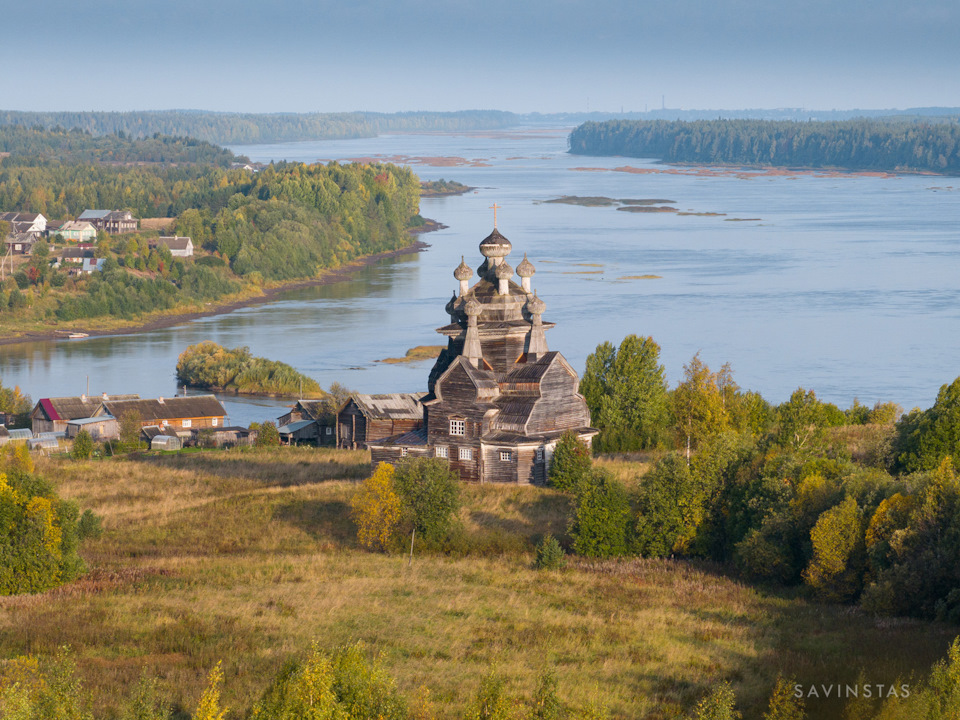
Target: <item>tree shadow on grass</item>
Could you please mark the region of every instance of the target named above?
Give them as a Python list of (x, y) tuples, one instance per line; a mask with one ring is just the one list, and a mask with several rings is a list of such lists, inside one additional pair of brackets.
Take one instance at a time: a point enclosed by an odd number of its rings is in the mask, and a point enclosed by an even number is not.
[(360, 480), (370, 475), (370, 463), (328, 461), (312, 462), (292, 458), (288, 461), (279, 460), (250, 453), (211, 451), (176, 455), (142, 455), (135, 460), (146, 465), (195, 471), (231, 479), (244, 479), (256, 481), (260, 484), (285, 487), (334, 480)]
[(273, 514), (274, 519), (289, 523), (319, 541), (330, 543), (338, 547), (357, 547), (356, 538), (356, 528), (349, 515), (350, 507), (346, 502), (335, 500), (298, 500), (278, 505)]

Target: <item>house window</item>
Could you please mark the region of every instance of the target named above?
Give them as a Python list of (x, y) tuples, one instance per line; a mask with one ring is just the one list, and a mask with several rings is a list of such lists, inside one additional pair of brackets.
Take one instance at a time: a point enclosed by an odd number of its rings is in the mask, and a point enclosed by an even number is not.
[(450, 434), (457, 436), (465, 436), (465, 420), (458, 420), (450, 419)]
[(332, 435), (332, 427), (327, 426), (325, 430), (325, 434), (329, 436), (330, 435)]
[(535, 451), (535, 461), (539, 463), (544, 461), (544, 448), (537, 448)]
[(500, 461), (508, 462), (512, 460), (512, 455), (511, 451), (507, 450), (500, 450)]
[(214, 418), (216, 417), (212, 418), (212, 426), (215, 427), (218, 425), (218, 418)]
[(472, 448), (459, 448), (459, 460), (472, 460), (473, 456)]
[(401, 457), (406, 457), (408, 454), (408, 448), (404, 447), (402, 447), (401, 450)]
[(448, 448), (445, 446), (437, 446), (435, 449), (435, 456), (439, 458), (448, 458)]
[(193, 427), (192, 426), (192, 420), (190, 419), (186, 419), (182, 420), (182, 427), (187, 428)]

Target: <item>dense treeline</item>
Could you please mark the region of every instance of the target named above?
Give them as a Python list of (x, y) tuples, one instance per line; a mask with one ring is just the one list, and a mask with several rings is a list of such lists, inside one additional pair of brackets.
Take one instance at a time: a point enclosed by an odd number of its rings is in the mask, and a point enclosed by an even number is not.
[(130, 138), (121, 129), (118, 134), (93, 136), (90, 132), (75, 128), (69, 131), (59, 127), (48, 130), (14, 125), (0, 125), (0, 152), (12, 154), (4, 164), (30, 165), (54, 162), (68, 164), (87, 163), (203, 163), (225, 167), (239, 159), (232, 152), (216, 145), (189, 137), (174, 137), (157, 133), (141, 139)]
[[(210, 300), (267, 282), (313, 277), (326, 268), (335, 267), (361, 256), (398, 249), (409, 243), (408, 229), (418, 220), (420, 185), (411, 170), (388, 164), (308, 165), (293, 163), (274, 164), (257, 173), (221, 166), (235, 156), (211, 145), (180, 139), (94, 138), (83, 133), (32, 131), (7, 134), (22, 141), (10, 156), (0, 160), (0, 209), (42, 213), (53, 220), (74, 217), (87, 208), (130, 209), (136, 216), (177, 218), (172, 231), (192, 238), (196, 248), (208, 252), (194, 260), (173, 259), (165, 248), (150, 248), (150, 239), (142, 234), (112, 238), (102, 235), (98, 241), (97, 256), (108, 259), (104, 273), (88, 279), (67, 279), (63, 271), (51, 271), (47, 244), (38, 244), (28, 265), (0, 288), (0, 310), (19, 311), (34, 305), (33, 288), (45, 299), (44, 316), (68, 320), (107, 316), (129, 319), (145, 312), (170, 309), (184, 303)], [(109, 154), (135, 162), (161, 157), (168, 146), (178, 159), (176, 163), (116, 164), (102, 160)], [(62, 145), (67, 148), (66, 161), (38, 158), (45, 153), (54, 155)], [(42, 291), (50, 285), (60, 290), (56, 304)], [(188, 161), (195, 149), (198, 162)], [(127, 272), (134, 269), (150, 276)]]
[(298, 372), (288, 364), (254, 356), (247, 347), (227, 349), (211, 341), (205, 341), (188, 347), (178, 358), (176, 369), (178, 383), (209, 389), (231, 391), (243, 394), (270, 394), (309, 398), (320, 398), (326, 395), (316, 381)]
[(860, 119), (836, 122), (798, 122), (753, 120), (673, 121), (627, 121), (587, 122), (578, 127), (569, 135), (570, 151), (577, 154), (659, 158), (667, 162), (708, 164), (712, 163), (890, 171), (926, 171), (940, 173), (960, 173), (960, 124)]
[(857, 602), (872, 612), (960, 621), (960, 378), (942, 387), (933, 407), (901, 416), (898, 406), (882, 402), (871, 408), (856, 403), (846, 411), (818, 400), (814, 392), (798, 388), (787, 401), (774, 408), (756, 393), (741, 391), (727, 366), (715, 373), (695, 355), (675, 390), (668, 390), (658, 348), (651, 338), (627, 337), (618, 349), (605, 342), (589, 357), (581, 388), (600, 433), (594, 447), (607, 452), (657, 447), (669, 450), (639, 482), (632, 498), (610, 477), (594, 474), (578, 453), (558, 445), (550, 482), (577, 495), (576, 514), (571, 520), (575, 551), (590, 556), (640, 555), (657, 557), (679, 555), (732, 562), (748, 577), (788, 584), (805, 584), (817, 597), (836, 602)]
[(109, 135), (122, 132), (131, 137), (148, 137), (157, 133), (174, 136), (186, 136), (218, 144), (247, 144), (341, 138), (373, 137), (383, 132), (439, 131), (460, 131), (504, 128), (516, 124), (516, 115), (501, 111), (411, 112), (389, 114), (366, 112), (336, 113), (286, 113), (260, 114), (170, 110), (166, 111), (102, 112), (44, 112), (0, 111), (0, 125), (17, 125), (29, 127), (79, 129), (95, 135)]

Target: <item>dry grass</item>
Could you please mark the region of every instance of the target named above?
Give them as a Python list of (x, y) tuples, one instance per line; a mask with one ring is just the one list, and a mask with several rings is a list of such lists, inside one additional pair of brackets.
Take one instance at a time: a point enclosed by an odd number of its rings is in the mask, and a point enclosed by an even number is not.
[[(307, 650), (314, 639), (324, 648), (361, 640), (377, 651), (409, 697), (422, 685), (429, 688), (442, 718), (458, 717), (490, 665), (498, 666), (513, 693), (530, 697), (540, 670), (555, 667), (564, 699), (581, 706), (599, 692), (616, 718), (670, 718), (686, 710), (718, 679), (731, 679), (748, 720), (757, 717), (779, 671), (806, 683), (852, 681), (862, 666), (871, 682), (886, 682), (929, 666), (943, 652), (955, 628), (919, 623), (881, 623), (849, 609), (824, 606), (751, 588), (712, 566), (675, 561), (572, 562), (564, 572), (530, 570), (531, 547), (546, 531), (564, 536), (570, 499), (551, 491), (529, 487), (465, 486), (462, 521), (469, 551), (447, 556), (418, 554), (409, 568), (405, 557), (368, 553), (357, 548), (347, 506), (356, 480), (370, 472), (367, 453), (287, 448), (274, 451), (202, 453), (84, 463), (45, 461), (42, 470), (62, 491), (103, 516), (105, 535), (83, 548), (92, 572), (79, 582), (41, 596), (0, 599), (0, 654), (51, 653), (58, 645), (71, 645), (100, 716), (108, 717), (142, 672), (160, 676), (168, 694), (181, 710), (194, 707), (210, 667), (223, 659), (226, 677), (225, 701), (241, 718), (285, 659)], [(607, 459), (601, 464), (623, 478), (638, 476), (635, 459)], [(838, 718), (837, 710), (823, 704), (811, 718)]]

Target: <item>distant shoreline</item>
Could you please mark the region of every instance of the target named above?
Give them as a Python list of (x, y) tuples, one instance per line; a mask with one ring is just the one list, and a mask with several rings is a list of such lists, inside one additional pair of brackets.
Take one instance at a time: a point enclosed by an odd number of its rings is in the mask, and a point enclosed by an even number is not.
[[(225, 314), (241, 308), (264, 304), (275, 300), (277, 296), (288, 291), (333, 284), (351, 279), (355, 272), (382, 260), (425, 251), (431, 245), (416, 238), (410, 245), (394, 250), (361, 257), (341, 267), (324, 271), (323, 275), (316, 278), (295, 280), (265, 289), (260, 295), (215, 305), (209, 310), (179, 313), (174, 315), (168, 315), (125, 327), (102, 330), (73, 325), (69, 330), (57, 329), (41, 332), (32, 332), (0, 339), (0, 346), (34, 342), (44, 342), (54, 340), (67, 340), (66, 332), (85, 332), (90, 338), (135, 334), (170, 327), (201, 318)], [(425, 225), (409, 230), (412, 237), (447, 228), (447, 226), (435, 220), (426, 219)]]

